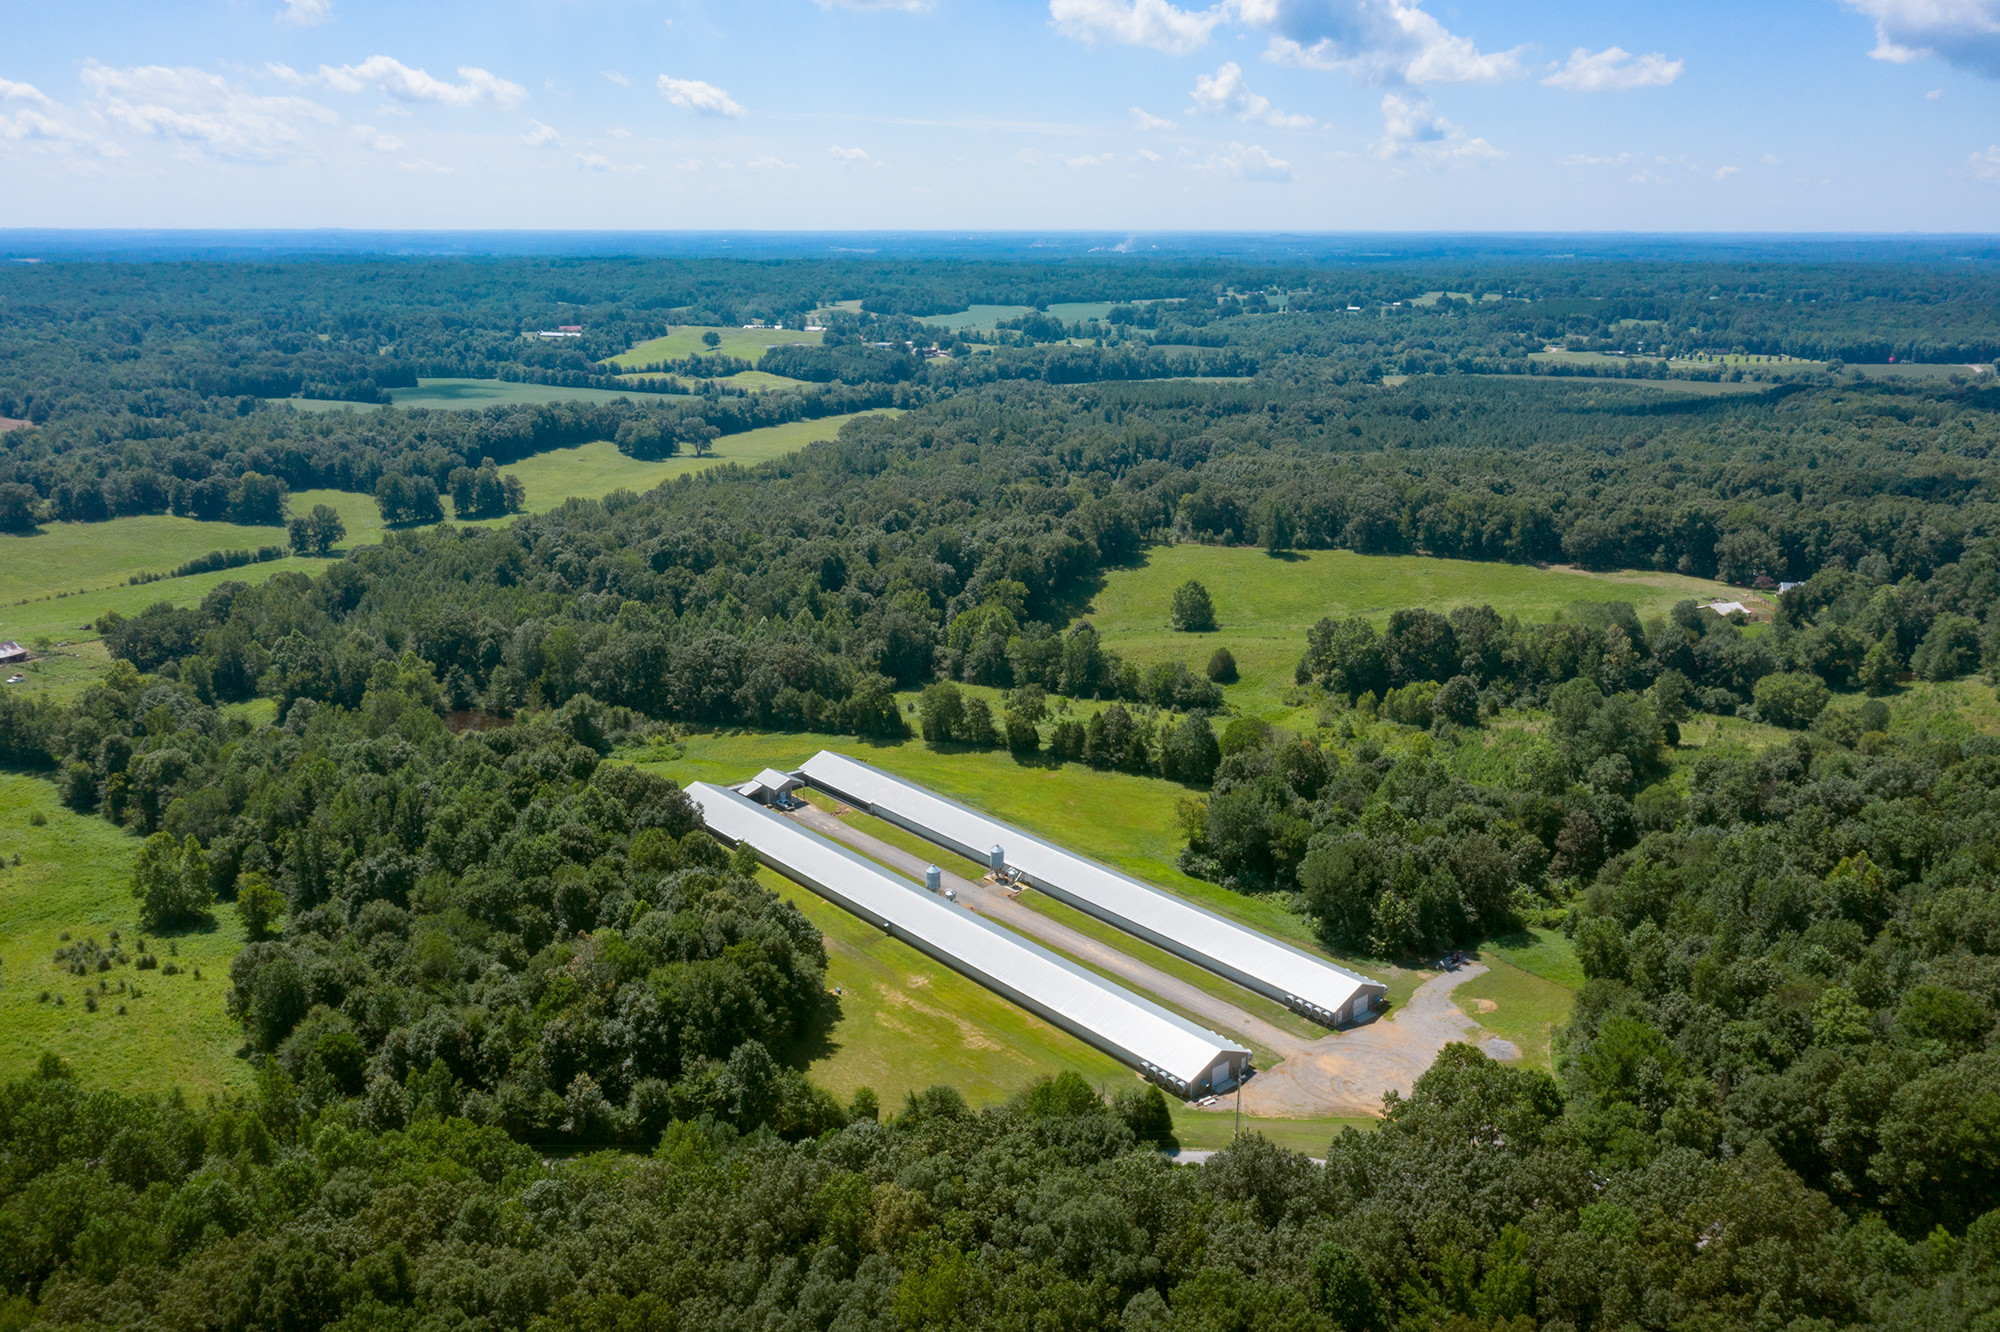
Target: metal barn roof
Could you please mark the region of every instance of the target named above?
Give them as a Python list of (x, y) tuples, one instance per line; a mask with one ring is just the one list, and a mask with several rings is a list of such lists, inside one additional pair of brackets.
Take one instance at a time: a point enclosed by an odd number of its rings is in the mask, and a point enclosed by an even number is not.
[(800, 773), (813, 785), (984, 865), (995, 843), (1003, 849), (1006, 865), (1052, 896), (1327, 1023), (1359, 1017), (1356, 999), (1380, 1000), (1386, 989), (1378, 982), (1346, 970), (941, 796), (861, 761), (824, 750), (805, 763)]
[(733, 844), (747, 843), (773, 868), (893, 935), (1187, 1096), (1234, 1082), (1248, 1059), (1249, 1051), (958, 906), (951, 905), (868, 860), (727, 789), (696, 782), (685, 788), (712, 833)]

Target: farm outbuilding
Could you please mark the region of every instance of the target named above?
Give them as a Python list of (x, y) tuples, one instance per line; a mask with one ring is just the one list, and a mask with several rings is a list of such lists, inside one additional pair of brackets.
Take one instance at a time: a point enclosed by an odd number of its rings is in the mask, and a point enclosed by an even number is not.
[(938, 896), (729, 789), (696, 782), (686, 788), (710, 832), (729, 845), (747, 845), (771, 868), (1033, 1013), (1125, 1063), (1185, 1099), (1225, 1090), (1240, 1081), (1250, 1061), (1249, 1051)]
[(749, 781), (738, 785), (734, 788), (738, 793), (761, 804), (778, 804), (782, 807), (785, 797), (803, 785), (802, 779), (767, 767)]
[(30, 652), (16, 641), (9, 640), (0, 643), (0, 663), (12, 663), (30, 660)]
[(1195, 905), (858, 760), (824, 750), (804, 764), (800, 772), (811, 785), (978, 863), (993, 865), (1057, 899), (1326, 1024), (1336, 1026), (1352, 1022), (1380, 1005), (1386, 992), (1383, 984), (1339, 967)]

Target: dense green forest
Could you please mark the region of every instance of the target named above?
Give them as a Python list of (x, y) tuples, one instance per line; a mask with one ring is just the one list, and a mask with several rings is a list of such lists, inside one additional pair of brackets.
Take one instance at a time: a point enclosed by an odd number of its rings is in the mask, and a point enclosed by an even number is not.
[[(1991, 361), (2000, 347), (1993, 280), (1976, 266), (1686, 262), (1335, 264), (539, 260), (41, 265), (0, 269), (0, 415), (32, 423), (0, 437), (0, 527), (164, 514), (294, 527), (326, 562), (99, 622), (112, 668), (73, 692), (0, 694), (0, 757), (138, 840), (133, 935), (76, 941), (68, 965), (129, 982), (191, 923), (232, 911), (251, 933), (228, 986), (257, 1091), (211, 1104), (94, 1090), (56, 1059), (0, 1092), (0, 1327), (1235, 1328), (1415, 1332), (1983, 1324), (2000, 1304), (2000, 935), (1994, 930), (2000, 742), (1910, 706), (1911, 689), (1987, 691), (2000, 666), (1999, 398), (1989, 373), (1867, 379), (1836, 363)], [(678, 788), (625, 760), (681, 726), (899, 736), (1182, 782), (1185, 871), (1292, 905), (1333, 948), (1396, 960), (1536, 925), (1568, 935), (1588, 977), (1550, 1076), (1453, 1045), (1372, 1133), (1342, 1133), (1314, 1163), (1250, 1136), (1195, 1170), (1168, 1164), (1169, 1106), (1139, 1084), (1106, 1100), (1069, 1074), (984, 1111), (941, 1087), (897, 1105), (834, 1098), (800, 1072), (832, 1011), (819, 932), (704, 833)], [(1106, 578), (1165, 542), (1426, 555), (1794, 584), (1754, 626), (1687, 603), (1656, 619), (1598, 602), (1531, 624), (1476, 605), (1326, 620), (1300, 639), (1285, 731), (1225, 704), (1234, 660), (1140, 665), (1104, 643), (1084, 609)], [(604, 359), (671, 328), (814, 317), (829, 334), (758, 363), (804, 386), (455, 411), (306, 414), (265, 398), (377, 400), (421, 375), (614, 384)], [(825, 445), (482, 528), (435, 525), (346, 551), (288, 496), (319, 486), (376, 494), (390, 522), (517, 512), (501, 467), (594, 439), (655, 459), (748, 429), (880, 406)], [(1682, 730), (1718, 716), (1756, 721), (1770, 744), (1682, 749)], [(987, 331), (924, 322), (973, 304), (1023, 307)], [(1694, 353), (1803, 357), (1810, 366), (1689, 363)], [(1215, 612), (1187, 587), (1173, 627), (1199, 631)], [(1610, 354), (1550, 374), (1547, 343)], [(562, 321), (587, 332), (557, 345), (523, 336)]]

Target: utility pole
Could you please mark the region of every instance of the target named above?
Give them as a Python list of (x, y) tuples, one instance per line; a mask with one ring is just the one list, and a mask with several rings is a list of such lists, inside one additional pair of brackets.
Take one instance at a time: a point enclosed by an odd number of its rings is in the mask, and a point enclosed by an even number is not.
[(1237, 1082), (1236, 1092), (1235, 1127), (1233, 1138), (1240, 1136), (1241, 1116), (1241, 1099), (1242, 1081), (1240, 1075)]

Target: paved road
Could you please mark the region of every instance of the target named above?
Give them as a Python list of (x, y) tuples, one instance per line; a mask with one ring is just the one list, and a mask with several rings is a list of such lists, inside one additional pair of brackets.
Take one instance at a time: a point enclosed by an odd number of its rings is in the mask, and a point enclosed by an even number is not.
[[(992, 882), (970, 880), (945, 872), (942, 885), (956, 891), (959, 904), (1112, 975), (1219, 1030), (1244, 1037), (1286, 1059), (1305, 1053), (1313, 1044), (1228, 1001), (1158, 969), (1020, 903)], [(808, 827), (852, 847), (921, 883), (930, 862), (858, 829), (809, 804), (790, 816)]]

